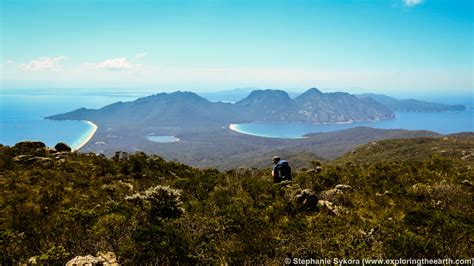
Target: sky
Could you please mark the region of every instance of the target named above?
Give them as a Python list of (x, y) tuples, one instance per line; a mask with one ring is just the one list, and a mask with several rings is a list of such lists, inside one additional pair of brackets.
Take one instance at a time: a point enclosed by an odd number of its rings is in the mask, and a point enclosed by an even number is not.
[(312, 87), (317, 87), (327, 91), (340, 90), (351, 92), (417, 92), (421, 94), (438, 92), (467, 93), (474, 91), (473, 26), (474, 0), (280, 0), (165, 0), (161, 1), (141, 0), (2, 0), (0, 14), (1, 29), (0, 76), (2, 88), (134, 88), (138, 89), (212, 91), (250, 87), (301, 90)]

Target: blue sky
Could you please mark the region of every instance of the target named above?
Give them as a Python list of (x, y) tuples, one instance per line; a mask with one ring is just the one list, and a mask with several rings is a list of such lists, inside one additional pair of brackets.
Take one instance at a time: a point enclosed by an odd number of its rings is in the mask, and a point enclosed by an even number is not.
[(473, 0), (374, 0), (370, 1), (330, 0), (266, 0), (204, 1), (194, 0), (144, 1), (104, 0), (100, 1), (74, 0), (1, 0), (1, 71), (2, 87), (121, 88), (144, 88), (170, 90), (180, 89), (209, 91), (246, 87), (258, 87), (300, 90), (310, 87), (317, 87), (328, 90), (391, 92), (473, 92), (473, 41)]

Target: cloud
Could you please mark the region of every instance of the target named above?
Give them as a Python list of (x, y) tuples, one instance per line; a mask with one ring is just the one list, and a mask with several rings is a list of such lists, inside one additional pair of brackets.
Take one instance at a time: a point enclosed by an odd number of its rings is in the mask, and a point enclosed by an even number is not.
[(135, 58), (143, 58), (148, 54), (145, 52), (141, 52), (143, 53), (137, 53), (135, 56)]
[(134, 69), (139, 67), (142, 65), (134, 64), (130, 63), (128, 59), (126, 58), (114, 58), (116, 59), (111, 59), (105, 60), (96, 64), (94, 64), (96, 68), (108, 70), (125, 70)]
[(50, 70), (59, 69), (59, 67), (58, 63), (67, 58), (64, 56), (60, 56), (56, 57), (42, 57), (36, 60), (33, 60), (28, 63), (24, 64), (19, 64), (19, 69), (25, 71), (31, 71)]
[(404, 5), (407, 6), (411, 7), (414, 6), (418, 5), (423, 3), (423, 0), (403, 0)]

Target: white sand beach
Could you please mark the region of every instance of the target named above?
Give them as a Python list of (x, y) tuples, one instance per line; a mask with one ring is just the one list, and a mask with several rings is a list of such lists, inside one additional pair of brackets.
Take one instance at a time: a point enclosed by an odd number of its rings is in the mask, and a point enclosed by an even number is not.
[(98, 128), (98, 126), (90, 121), (84, 120), (82, 121), (85, 122), (92, 126), (92, 130), (87, 137), (88, 138), (85, 138), (83, 142), (78, 145), (77, 147), (73, 148), (73, 151), (77, 151), (81, 149), (84, 146), (92, 139)]
[(235, 124), (231, 124), (229, 125), (229, 129), (230, 129), (237, 132), (241, 133), (243, 132), (241, 132), (237, 129), (237, 125)]

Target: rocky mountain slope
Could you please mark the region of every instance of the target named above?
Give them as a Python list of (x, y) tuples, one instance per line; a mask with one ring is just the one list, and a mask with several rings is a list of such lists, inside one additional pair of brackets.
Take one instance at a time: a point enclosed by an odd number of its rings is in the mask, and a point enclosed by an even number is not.
[(336, 123), (340, 122), (390, 119), (394, 118), (394, 114), (386, 107), (374, 101), (359, 98), (346, 93), (322, 93), (316, 89), (312, 89), (292, 100), (285, 91), (271, 90), (259, 90), (251, 92), (249, 96), (234, 104), (218, 102), (211, 102), (191, 92), (162, 93), (138, 99), (132, 102), (120, 102), (109, 105), (97, 110), (92, 110), (83, 108), (68, 113), (51, 116), (47, 119), (64, 120), (89, 120), (100, 124), (117, 125), (135, 125), (191, 126), (224, 125), (231, 123), (262, 121), (308, 122), (317, 123)]
[[(385, 106), (371, 99), (360, 99), (350, 94), (342, 92), (330, 93), (323, 93), (316, 88), (312, 88), (294, 99), (294, 112), (304, 117), (303, 121), (321, 121), (330, 123), (331, 122), (365, 121), (369, 120), (372, 121), (386, 119), (392, 119), (396, 117), (391, 110)], [(294, 114), (295, 121), (298, 121), (298, 115)]]
[(240, 121), (231, 104), (225, 103), (213, 103), (191, 92), (177, 92), (173, 93), (162, 93), (138, 99), (131, 102), (118, 102), (96, 110), (83, 108), (68, 113), (47, 117), (47, 119), (62, 120), (89, 120), (99, 124), (131, 126), (141, 126), (145, 125), (150, 126), (156, 125), (177, 126), (202, 126), (228, 123), (228, 121)]

